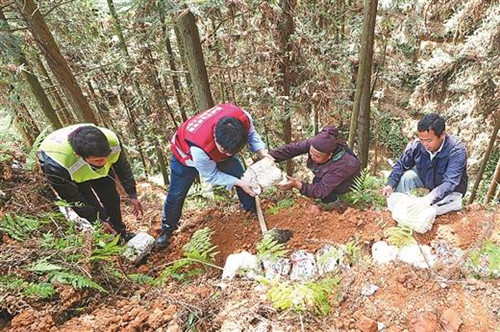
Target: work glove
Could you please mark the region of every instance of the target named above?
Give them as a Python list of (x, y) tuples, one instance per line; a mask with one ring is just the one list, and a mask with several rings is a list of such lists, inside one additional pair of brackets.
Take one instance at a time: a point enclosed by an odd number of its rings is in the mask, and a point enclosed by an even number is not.
[(429, 194), (428, 195), (421, 197), (415, 198), (414, 201), (407, 206), (407, 210), (409, 215), (417, 215), (419, 214), (426, 209), (430, 207), (433, 200), (433, 196)]

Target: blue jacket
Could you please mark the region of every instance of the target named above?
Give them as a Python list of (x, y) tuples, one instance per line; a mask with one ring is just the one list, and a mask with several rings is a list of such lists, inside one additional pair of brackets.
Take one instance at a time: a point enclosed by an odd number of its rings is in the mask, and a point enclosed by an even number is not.
[(410, 143), (403, 154), (398, 160), (391, 173), (387, 184), (394, 188), (397, 186), (404, 172), (414, 168), (425, 187), (433, 191), (430, 193), (434, 196), (432, 204), (436, 203), (452, 192), (458, 192), (466, 194), (468, 177), (466, 171), (467, 155), (465, 146), (459, 139), (451, 135), (447, 134), (442, 148), (431, 161), (429, 153), (417, 138)]

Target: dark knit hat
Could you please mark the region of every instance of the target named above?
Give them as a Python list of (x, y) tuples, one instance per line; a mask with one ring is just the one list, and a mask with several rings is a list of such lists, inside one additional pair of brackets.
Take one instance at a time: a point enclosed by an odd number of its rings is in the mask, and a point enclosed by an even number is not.
[(322, 130), (318, 135), (311, 139), (311, 145), (317, 150), (324, 153), (333, 153), (337, 149), (338, 141), (338, 129), (333, 126), (325, 126)]

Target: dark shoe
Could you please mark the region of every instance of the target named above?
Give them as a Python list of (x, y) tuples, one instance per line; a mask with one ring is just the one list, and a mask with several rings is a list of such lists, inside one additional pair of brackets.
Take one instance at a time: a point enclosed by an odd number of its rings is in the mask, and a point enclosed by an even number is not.
[(126, 243), (132, 239), (132, 238), (136, 236), (136, 234), (134, 233), (125, 233), (120, 235), (121, 236), (121, 240)]
[(168, 247), (170, 243), (170, 238), (171, 240), (173, 230), (166, 230), (168, 231), (163, 231), (157, 239), (155, 240), (154, 245), (154, 246), (159, 249), (163, 249)]

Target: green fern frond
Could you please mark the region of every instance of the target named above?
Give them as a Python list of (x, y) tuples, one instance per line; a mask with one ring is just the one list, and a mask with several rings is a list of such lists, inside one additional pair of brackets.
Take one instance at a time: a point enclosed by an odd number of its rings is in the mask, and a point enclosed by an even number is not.
[(31, 283), (24, 291), (24, 295), (29, 296), (27, 297), (44, 298), (51, 298), (56, 292), (52, 284), (48, 283), (39, 283), (41, 284)]
[(57, 271), (64, 270), (64, 268), (58, 265), (53, 264), (48, 262), (46, 258), (34, 262), (27, 267), (27, 270), (37, 273), (43, 273)]
[(50, 279), (51, 282), (58, 282), (64, 284), (70, 284), (73, 288), (77, 289), (88, 288), (92, 288), (98, 290), (102, 292), (107, 293), (107, 291), (101, 286), (87, 277), (74, 273), (67, 271), (57, 271), (52, 273)]
[(103, 260), (107, 260), (120, 255), (125, 251), (125, 247), (119, 244), (120, 236), (116, 235), (111, 242), (106, 242), (99, 239), (96, 244), (96, 249), (94, 249), (90, 258), (91, 261)]
[(275, 206), (274, 206), (268, 209), (266, 212), (268, 215), (272, 215), (276, 214), (283, 209), (293, 207), (295, 204), (295, 200), (291, 199), (287, 199), (279, 201)]
[(22, 216), (6, 214), (3, 217), (0, 222), (0, 231), (4, 231), (6, 233), (12, 238), (18, 241), (24, 241), (28, 239), (31, 233), (39, 228), (44, 224), (48, 222), (38, 218), (30, 217), (32, 218)]
[(271, 302), (273, 307), (279, 310), (285, 310), (290, 309), (296, 312), (304, 312), (310, 310), (314, 311), (317, 315), (327, 315), (331, 310), (331, 303), (330, 299), (340, 282), (338, 278), (329, 278), (316, 282), (299, 283), (290, 281), (282, 282), (275, 281), (271, 282), (271, 286), (267, 293), (267, 297)]
[(357, 206), (361, 208), (365, 208), (370, 206), (378, 208), (382, 207), (385, 203), (385, 198), (381, 195), (380, 190), (383, 185), (383, 180), (371, 175), (370, 175), (365, 169), (361, 171), (359, 176), (354, 179), (353, 184), (349, 193), (345, 195), (345, 199), (352, 204)]
[(203, 262), (211, 263), (215, 261), (215, 256), (219, 253), (215, 250), (217, 250), (217, 246), (213, 246), (211, 242), (211, 238), (214, 232), (209, 227), (205, 227), (205, 228), (197, 230), (193, 235), (189, 242), (183, 247), (185, 257), (194, 259), (199, 260)]
[(413, 244), (417, 243), (413, 235), (413, 230), (407, 226), (400, 225), (395, 227), (389, 227), (386, 231), (385, 229), (384, 235), (387, 239), (388, 243), (400, 248)]
[(200, 269), (194, 267), (199, 264), (212, 266), (217, 253), (217, 246), (212, 245), (211, 238), (214, 232), (208, 226), (195, 232), (188, 243), (183, 247), (184, 253), (184, 257), (174, 262), (163, 270), (160, 275), (151, 283), (156, 286), (161, 286), (170, 278), (178, 280), (184, 280), (204, 272)]
[(261, 260), (265, 258), (266, 259), (270, 259), (275, 262), (279, 257), (285, 257), (288, 252), (283, 243), (279, 243), (275, 239), (273, 229), (264, 234), (262, 240), (258, 243), (256, 247), (257, 251), (257, 255)]
[(346, 244), (345, 251), (345, 255), (348, 261), (348, 262), (351, 266), (359, 262), (359, 261), (361, 257), (361, 249), (359, 245), (354, 241), (350, 241)]
[(128, 274), (127, 277), (131, 280), (139, 284), (153, 284), (155, 279), (155, 278), (152, 277), (147, 275), (139, 274)]

